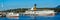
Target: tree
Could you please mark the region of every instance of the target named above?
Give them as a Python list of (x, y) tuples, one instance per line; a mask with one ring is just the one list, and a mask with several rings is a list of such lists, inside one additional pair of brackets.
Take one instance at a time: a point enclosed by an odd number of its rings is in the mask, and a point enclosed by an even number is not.
[(60, 8), (60, 5), (59, 5), (55, 8)]
[(55, 10), (56, 12), (60, 12), (60, 5), (58, 5)]

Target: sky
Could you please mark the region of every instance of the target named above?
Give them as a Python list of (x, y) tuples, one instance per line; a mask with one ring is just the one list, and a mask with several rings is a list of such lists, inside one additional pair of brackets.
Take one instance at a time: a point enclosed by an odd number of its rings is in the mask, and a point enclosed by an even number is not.
[(5, 10), (18, 8), (30, 8), (34, 7), (34, 4), (38, 5), (37, 6), (37, 8), (54, 8), (58, 6), (56, 5), (60, 5), (60, 0), (0, 0), (0, 10)]

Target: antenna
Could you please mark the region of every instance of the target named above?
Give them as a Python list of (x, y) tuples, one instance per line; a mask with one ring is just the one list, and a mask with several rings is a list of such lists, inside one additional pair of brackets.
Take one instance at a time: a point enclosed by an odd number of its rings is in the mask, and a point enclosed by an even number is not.
[(2, 11), (3, 7), (3, 2), (1, 2), (1, 10), (0, 11)]
[(3, 1), (2, 3), (2, 9), (3, 7)]

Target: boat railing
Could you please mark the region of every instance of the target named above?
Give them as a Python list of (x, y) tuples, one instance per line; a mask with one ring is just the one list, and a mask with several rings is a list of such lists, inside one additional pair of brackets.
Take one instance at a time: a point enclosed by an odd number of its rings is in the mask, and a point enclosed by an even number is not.
[[(29, 14), (21, 13), (18, 15), (23, 16), (39, 16), (41, 15), (35, 14)], [(56, 13), (55, 11), (54, 13)]]

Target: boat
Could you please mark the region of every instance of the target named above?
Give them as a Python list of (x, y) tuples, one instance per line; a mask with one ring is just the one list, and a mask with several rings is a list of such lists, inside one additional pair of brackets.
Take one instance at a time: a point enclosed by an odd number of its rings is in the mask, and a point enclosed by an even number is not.
[(6, 13), (4, 12), (0, 12), (0, 17), (6, 17)]
[(45, 9), (41, 10), (37, 10), (36, 5), (36, 3), (33, 8), (30, 9), (32, 10), (29, 10), (25, 11), (24, 15), (31, 15), (42, 16), (54, 16), (56, 12), (53, 11), (55, 10)]
[(6, 17), (11, 18), (19, 18), (19, 13), (15, 13), (11, 12), (7, 14)]

